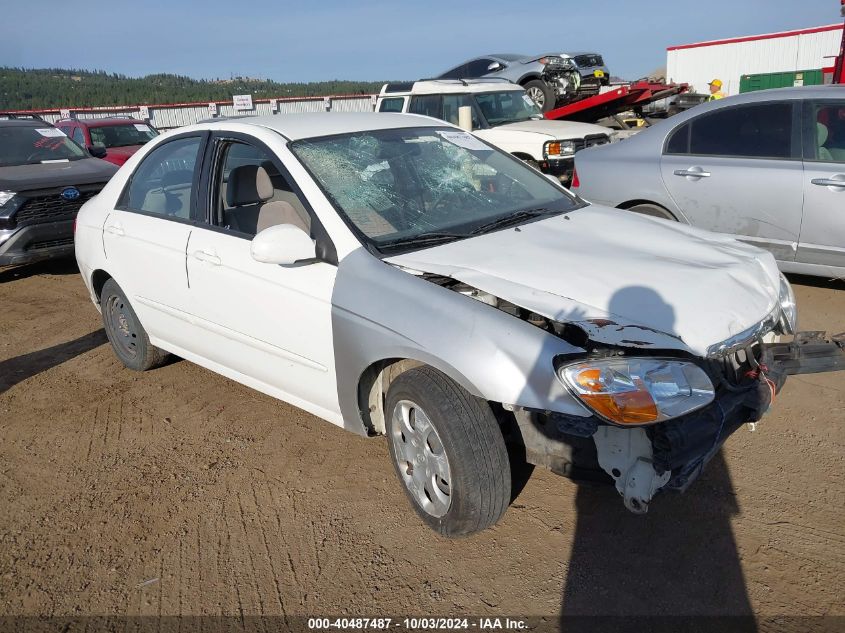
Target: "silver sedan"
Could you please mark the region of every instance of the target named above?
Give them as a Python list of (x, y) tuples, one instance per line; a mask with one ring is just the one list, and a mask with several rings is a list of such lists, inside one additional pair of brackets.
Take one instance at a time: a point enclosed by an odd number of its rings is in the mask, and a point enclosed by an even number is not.
[(818, 86), (754, 92), (704, 104), (660, 123), (624, 142), (581, 152), (576, 156), (576, 177), (572, 189), (590, 201), (729, 234), (773, 252), (782, 271), (833, 277), (845, 277), (845, 86)]

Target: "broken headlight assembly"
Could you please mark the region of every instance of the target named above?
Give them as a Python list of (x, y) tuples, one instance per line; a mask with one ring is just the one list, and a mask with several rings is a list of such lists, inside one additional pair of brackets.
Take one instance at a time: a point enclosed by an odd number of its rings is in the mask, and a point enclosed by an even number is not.
[(704, 371), (694, 363), (671, 359), (649, 358), (607, 358), (562, 365), (558, 369), (558, 376), (571, 392), (589, 409), (601, 418), (616, 425), (643, 425), (656, 423), (675, 418), (701, 408), (713, 401), (715, 392), (712, 382)]
[(791, 285), (781, 272), (780, 279), (779, 299), (780, 311), (780, 326), (784, 334), (795, 334), (797, 325), (797, 307), (795, 297)]

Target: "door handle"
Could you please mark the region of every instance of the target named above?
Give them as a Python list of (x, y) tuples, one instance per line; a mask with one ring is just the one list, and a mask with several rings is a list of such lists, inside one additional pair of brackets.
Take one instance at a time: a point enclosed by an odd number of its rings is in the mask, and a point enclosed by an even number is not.
[(678, 176), (687, 177), (696, 177), (694, 178), (708, 177), (711, 175), (710, 172), (694, 168), (688, 170), (681, 169), (673, 171), (674, 175)]
[(221, 265), (221, 260), (216, 254), (205, 251), (200, 250), (193, 253), (194, 258), (200, 261), (206, 262), (213, 265)]
[(832, 187), (845, 188), (845, 175), (840, 175), (838, 174), (832, 178), (820, 178), (812, 179), (811, 183), (815, 185), (822, 186)]
[(109, 225), (105, 228), (106, 232), (117, 236), (121, 236), (125, 235), (124, 230), (121, 225), (116, 223)]

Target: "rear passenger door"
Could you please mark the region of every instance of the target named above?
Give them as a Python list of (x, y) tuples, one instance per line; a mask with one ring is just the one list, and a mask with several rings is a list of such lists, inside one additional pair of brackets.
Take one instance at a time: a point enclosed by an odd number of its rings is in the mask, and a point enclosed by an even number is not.
[(802, 168), (800, 142), (800, 104), (797, 100), (736, 105), (709, 111), (684, 123), (669, 134), (661, 160), (661, 175), (667, 191), (691, 225), (728, 234), (771, 251), (779, 261), (790, 261), (794, 259), (802, 222)]
[[(804, 217), (796, 261), (803, 263), (845, 268), (845, 100), (806, 101), (804, 108), (804, 177), (803, 182), (804, 204)], [(830, 275), (842, 272), (830, 271)]]
[(103, 243), (110, 273), (128, 296), (143, 325), (152, 338), (167, 342), (173, 347), (183, 348), (183, 339), (190, 336), (189, 319), (185, 306), (187, 287), (185, 256), (189, 235), (203, 214), (198, 209), (198, 182), (201, 156), (207, 134), (190, 134), (176, 137), (158, 145), (144, 157), (130, 178), (114, 210), (106, 217), (103, 228)]
[(331, 334), (331, 299), (337, 267), (322, 261), (286, 266), (258, 262), (251, 257), (251, 240), (261, 229), (280, 224), (293, 224), (314, 236), (321, 230), (310, 207), (278, 157), (265, 144), (245, 134), (217, 134), (207, 152), (209, 167), (206, 174), (208, 197), (207, 224), (191, 233), (187, 251), (188, 292), (185, 299), (203, 333), (194, 342), (195, 352), (218, 366), (217, 370), (339, 424), (333, 345)]

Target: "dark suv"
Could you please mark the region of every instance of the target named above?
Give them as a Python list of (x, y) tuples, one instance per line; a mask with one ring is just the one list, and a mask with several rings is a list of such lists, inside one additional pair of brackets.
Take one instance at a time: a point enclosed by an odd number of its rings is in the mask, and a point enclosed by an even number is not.
[(73, 254), (73, 221), (82, 204), (97, 194), (117, 170), (115, 166), (92, 156), (55, 127), (40, 120), (0, 120), (0, 266), (25, 263)]
[(101, 148), (106, 149), (104, 159), (118, 166), (122, 165), (144, 144), (158, 135), (158, 131), (150, 125), (141, 120), (123, 117), (109, 117), (98, 119), (64, 119), (57, 121), (55, 125), (78, 144), (90, 150)]

